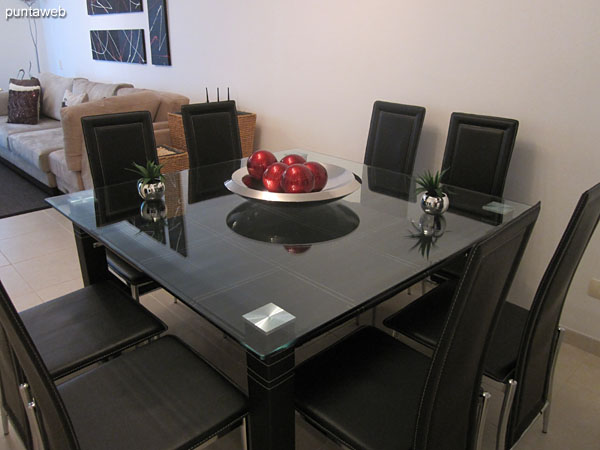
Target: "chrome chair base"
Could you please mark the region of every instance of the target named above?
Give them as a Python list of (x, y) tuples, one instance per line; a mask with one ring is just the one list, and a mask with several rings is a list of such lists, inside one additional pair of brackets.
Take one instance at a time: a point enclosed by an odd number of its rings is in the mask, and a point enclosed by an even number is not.
[[(543, 420), (542, 429), (542, 433), (548, 433), (552, 398), (552, 391), (555, 371), (559, 353), (564, 337), (564, 328), (560, 327), (557, 330), (553, 352), (549, 380), (549, 389), (547, 399), (539, 414), (529, 425), (517, 440), (511, 448), (511, 450), (515, 448), (523, 437), (537, 421), (541, 415)], [(506, 446), (506, 435), (509, 418), (518, 382), (512, 378), (505, 386), (505, 391), (499, 421), (497, 439), (496, 450), (505, 450)]]

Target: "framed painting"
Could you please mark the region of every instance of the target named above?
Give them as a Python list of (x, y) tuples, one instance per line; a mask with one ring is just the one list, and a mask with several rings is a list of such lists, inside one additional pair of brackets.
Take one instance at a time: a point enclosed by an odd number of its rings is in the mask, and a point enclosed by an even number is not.
[(118, 13), (143, 12), (142, 0), (87, 0), (87, 5), (88, 15), (114, 14)]
[(146, 55), (143, 29), (131, 29), (127, 30), (90, 30), (92, 54), (93, 59), (101, 61), (111, 61), (142, 64), (146, 64)]
[(148, 0), (148, 12), (151, 52), (152, 65), (171, 65), (167, 16), (166, 0)]

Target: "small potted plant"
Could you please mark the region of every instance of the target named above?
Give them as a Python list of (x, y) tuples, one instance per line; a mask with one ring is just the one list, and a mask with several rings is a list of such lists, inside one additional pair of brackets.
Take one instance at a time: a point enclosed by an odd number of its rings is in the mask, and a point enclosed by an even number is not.
[(422, 209), (428, 214), (437, 215), (442, 214), (449, 208), (449, 199), (442, 186), (441, 179), (445, 171), (432, 173), (428, 170), (416, 179), (417, 189), (416, 187), (416, 193), (422, 193), (420, 202)]
[(127, 169), (141, 176), (138, 181), (138, 191), (140, 196), (145, 200), (158, 200), (163, 197), (165, 190), (164, 177), (161, 172), (163, 165), (150, 160), (149, 159), (145, 167), (137, 163), (133, 162), (134, 169)]

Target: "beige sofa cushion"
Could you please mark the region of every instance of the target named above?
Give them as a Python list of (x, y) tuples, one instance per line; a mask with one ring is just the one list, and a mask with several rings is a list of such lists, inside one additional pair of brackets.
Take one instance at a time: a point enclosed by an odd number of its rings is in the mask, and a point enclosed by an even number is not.
[(89, 101), (95, 101), (104, 98), (114, 96), (119, 89), (124, 88), (132, 88), (133, 84), (123, 83), (109, 84), (90, 81), (86, 79), (75, 79), (73, 82), (73, 94), (77, 95), (87, 93)]
[(66, 89), (72, 90), (74, 78), (67, 78), (47, 72), (40, 74), (39, 79), (42, 90), (42, 113), (46, 116), (60, 121), (60, 111), (62, 107), (62, 102)]
[(52, 129), (42, 130), (14, 134), (9, 137), (9, 147), (12, 152), (25, 160), (32, 165), (37, 167), (44, 172), (48, 172), (50, 169), (48, 161), (48, 155), (55, 150), (63, 148), (63, 135), (62, 128), (56, 128)]
[(136, 88), (123, 88), (118, 90), (117, 96), (131, 95), (131, 94), (143, 92), (153, 92), (160, 96), (161, 103), (157, 112), (153, 117), (153, 121), (156, 122), (164, 121), (168, 120), (168, 112), (179, 112), (181, 109), (181, 105), (188, 104), (190, 102), (189, 98), (182, 95), (169, 92), (148, 90)]
[(61, 149), (50, 153), (48, 160), (49, 160), (49, 166), (52, 173), (55, 174), (57, 186), (62, 192), (76, 192), (84, 189), (84, 186), (80, 172), (71, 171), (67, 167), (65, 157), (65, 152)]
[(161, 100), (159, 96), (153, 92), (149, 91), (125, 96), (110, 97), (96, 101), (64, 108), (61, 111), (61, 120), (64, 137), (65, 158), (67, 166), (70, 170), (78, 171), (82, 171), (82, 155), (85, 154), (85, 147), (81, 123), (81, 118), (86, 116), (124, 112), (135, 111), (150, 111), (151, 115), (155, 116)]
[(61, 123), (59, 121), (45, 117), (41, 117), (37, 125), (22, 124), (17, 124), (7, 123), (8, 116), (0, 116), (0, 146), (7, 148), (9, 148), (8, 137), (14, 134), (27, 132), (61, 127)]

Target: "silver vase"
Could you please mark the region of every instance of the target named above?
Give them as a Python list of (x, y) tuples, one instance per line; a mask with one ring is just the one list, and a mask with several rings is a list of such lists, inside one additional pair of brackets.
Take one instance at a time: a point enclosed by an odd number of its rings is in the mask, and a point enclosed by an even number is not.
[(141, 198), (145, 200), (157, 200), (161, 199), (164, 195), (165, 191), (165, 184), (161, 181), (157, 181), (146, 183), (139, 179), (138, 184), (138, 191)]
[(437, 196), (432, 196), (425, 192), (424, 192), (421, 197), (420, 203), (422, 208), (425, 213), (433, 215), (439, 215), (444, 213), (448, 209), (449, 205), (449, 200), (448, 196), (444, 193), (441, 197)]
[(164, 200), (147, 200), (141, 203), (140, 212), (141, 217), (148, 221), (153, 222), (158, 222), (166, 218), (167, 214), (167, 208)]

